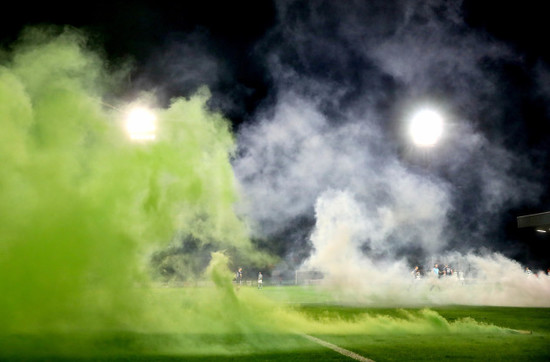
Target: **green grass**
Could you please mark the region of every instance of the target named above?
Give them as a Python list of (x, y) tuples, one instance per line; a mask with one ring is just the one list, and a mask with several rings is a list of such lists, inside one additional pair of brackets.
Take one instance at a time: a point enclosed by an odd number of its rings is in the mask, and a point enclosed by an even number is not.
[[(472, 306), (457, 306), (429, 307), (445, 319), (429, 314), (428, 328), (415, 330), (415, 323), (401, 327), (400, 321), (417, 317), (425, 322), (426, 316), (421, 308), (379, 308), (337, 305), (328, 293), (312, 287), (266, 287), (262, 290), (248, 288), (238, 293), (244, 302), (253, 298), (258, 299), (262, 296), (288, 308), (306, 320), (319, 321), (335, 328), (316, 331), (310, 327), (307, 333), (376, 361), (438, 361), (443, 360), (464, 361), (550, 361), (550, 308), (523, 308)], [(256, 329), (239, 333), (224, 334), (213, 331), (209, 333), (147, 333), (127, 332), (58, 334), (12, 335), (0, 337), (0, 361), (208, 361), (212, 360), (241, 361), (349, 361), (349, 358), (316, 344), (297, 334), (267, 332)], [(503, 329), (466, 329), (447, 327), (461, 324), (463, 320), (469, 325), (496, 325)], [(166, 289), (161, 292), (166, 296), (181, 295), (184, 291), (180, 289)], [(398, 327), (382, 330), (386, 323), (394, 323)], [(187, 293), (201, 293), (201, 290), (186, 290)], [(362, 323), (370, 329), (364, 331), (359, 327)], [(521, 334), (517, 330), (530, 331), (530, 334)], [(373, 329), (373, 325), (383, 327), (380, 331)], [(374, 324), (368, 322), (368, 318), (375, 320)]]
[[(60, 335), (42, 335), (37, 337), (21, 336), (13, 336), (0, 340), (0, 347), (10, 346), (11, 353), (0, 357), (0, 361), (160, 361), (176, 361), (185, 360), (200, 361), (223, 360), (256, 361), (260, 360), (279, 361), (298, 361), (313, 358), (320, 360), (343, 360), (341, 355), (325, 348), (321, 348), (300, 336), (293, 335), (269, 334), (249, 336), (237, 335), (184, 335), (140, 334), (127, 332), (108, 335), (89, 336), (81, 335), (72, 336)], [(175, 346), (182, 343), (189, 345), (201, 345), (200, 352), (191, 348), (191, 352), (182, 352), (180, 346), (176, 347), (177, 351), (172, 353), (168, 350), (170, 345)], [(60, 345), (66, 348), (66, 352), (59, 352)], [(154, 345), (162, 345), (162, 349), (156, 351)], [(85, 352), (90, 350), (93, 346), (93, 352)]]
[[(461, 361), (465, 360), (486, 361), (550, 361), (550, 308), (495, 307), (483, 306), (430, 306), (429, 308), (439, 314), (451, 323), (466, 318), (471, 318), (478, 322), (510, 329), (509, 333), (499, 334), (488, 333), (462, 334), (409, 334), (373, 335), (349, 334), (345, 335), (331, 334), (320, 334), (314, 336), (377, 361), (393, 361), (404, 360), (425, 361), (448, 360)], [(313, 318), (327, 318), (353, 320), (363, 314), (389, 316), (397, 318), (403, 316), (403, 311), (417, 313), (421, 308), (372, 308), (344, 306), (335, 304), (320, 304), (315, 301), (316, 287), (290, 287), (285, 290), (267, 290), (266, 293), (276, 300), (294, 305), (302, 312)], [(320, 291), (321, 299), (332, 302), (329, 296)], [(531, 334), (523, 334), (526, 330)]]
[[(545, 308), (476, 307), (468, 306), (430, 307), (450, 322), (465, 318), (472, 318), (476, 321), (512, 329), (507, 333), (502, 334), (486, 333), (460, 334), (409, 334), (387, 335), (316, 335), (317, 337), (377, 361), (395, 361), (402, 360), (425, 361), (447, 360), (462, 361), (466, 360), (481, 361), (550, 361), (550, 309)], [(332, 306), (310, 306), (300, 307), (304, 312), (312, 316), (323, 314), (341, 318), (350, 319), (359, 314), (366, 313), (373, 315), (386, 315), (398, 317), (402, 312), (396, 309), (374, 308), (356, 308)], [(415, 313), (419, 310), (407, 308), (407, 311)], [(524, 334), (527, 330), (532, 334)], [(521, 333), (514, 330), (521, 330)]]

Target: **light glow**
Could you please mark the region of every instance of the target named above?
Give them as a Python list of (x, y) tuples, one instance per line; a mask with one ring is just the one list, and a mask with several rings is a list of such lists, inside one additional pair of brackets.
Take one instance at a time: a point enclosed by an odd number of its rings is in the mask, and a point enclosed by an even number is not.
[(136, 140), (148, 141), (156, 139), (156, 117), (152, 112), (145, 108), (139, 107), (131, 110), (128, 115), (126, 121), (126, 128), (131, 139)]
[(415, 144), (419, 146), (431, 146), (435, 145), (442, 135), (443, 127), (443, 119), (440, 114), (432, 110), (424, 109), (415, 114), (410, 123), (410, 133)]

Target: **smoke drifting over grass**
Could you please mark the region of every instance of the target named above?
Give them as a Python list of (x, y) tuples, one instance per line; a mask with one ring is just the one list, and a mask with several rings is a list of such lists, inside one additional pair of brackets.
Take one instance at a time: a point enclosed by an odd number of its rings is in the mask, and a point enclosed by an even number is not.
[[(321, 18), (314, 7), (302, 4), (310, 17), (303, 18), (297, 2), (280, 2), (280, 25), (266, 42), (288, 39), (284, 46), (267, 52), (277, 89), (274, 102), (258, 113), (255, 123), (243, 124), (238, 133), (239, 153), (225, 118), (207, 110), (208, 92), (205, 88), (188, 98), (172, 99), (167, 109), (155, 109), (160, 126), (155, 143), (132, 143), (124, 133), (119, 112), (102, 106), (124, 71), (112, 73), (79, 32), (29, 28), (12, 51), (3, 54), (0, 70), (0, 214), (0, 334), (3, 354), (26, 352), (10, 342), (11, 336), (34, 335), (47, 341), (54, 352), (87, 354), (101, 350), (101, 341), (113, 339), (106, 352), (119, 352), (127, 347), (116, 344), (116, 333), (171, 334), (171, 338), (129, 344), (130, 350), (202, 354), (250, 353), (266, 349), (289, 350), (288, 333), (471, 333), (475, 331), (502, 333), (501, 329), (469, 320), (450, 323), (431, 311), (396, 318), (364, 315), (350, 321), (311, 318), (253, 294), (251, 289), (234, 290), (227, 254), (253, 262), (274, 260), (254, 250), (247, 232), (268, 242), (276, 234), (282, 240), (280, 256), (292, 255), (306, 234), (311, 251), (305, 265), (322, 271), (340, 301), (390, 305), (444, 303), (516, 305), (548, 305), (549, 283), (545, 276), (527, 278), (519, 264), (499, 254), (452, 253), (472, 247), (499, 245), (493, 238), (498, 226), (474, 222), (492, 218), (507, 207), (536, 199), (541, 188), (518, 171), (531, 171), (500, 137), (479, 132), (485, 120), (499, 123), (498, 98), (490, 95), (498, 81), (488, 76), (483, 62), (507, 60), (510, 53), (475, 36), (460, 37), (460, 20), (454, 7), (444, 7), (444, 17), (452, 22), (432, 22), (429, 9), (405, 5), (390, 22), (356, 20), (352, 29)], [(422, 166), (408, 146), (398, 147), (387, 140), (401, 141), (398, 111), (387, 104), (408, 104), (410, 99), (430, 98), (453, 97), (459, 102), (448, 110), (455, 115), (444, 145)], [(213, 252), (205, 277), (213, 282), (213, 288), (176, 291), (152, 288), (149, 266), (151, 254), (185, 237)], [(407, 257), (427, 262), (432, 256), (470, 267), (475, 280), (411, 278)], [(202, 52), (187, 70), (201, 63), (216, 83), (216, 60), (195, 42), (181, 52)], [(368, 4), (356, 14), (335, 3), (322, 3), (353, 25), (353, 15), (371, 12)], [(98, 335), (83, 337), (82, 345), (68, 345), (54, 335), (87, 331)], [(315, 220), (310, 232), (286, 232), (295, 220)], [(439, 34), (435, 42), (411, 43), (420, 34)], [(153, 95), (145, 94), (137, 103), (155, 107)], [(457, 69), (463, 82), (444, 80)], [(475, 100), (484, 97), (489, 105), (475, 108)], [(442, 71), (435, 80), (426, 81), (436, 68)], [(411, 54), (411, 63), (403, 64), (401, 53)], [(179, 80), (197, 86), (193, 75)], [(346, 72), (355, 63), (365, 72)], [(449, 45), (442, 40), (450, 33), (456, 41)], [(469, 93), (471, 80), (483, 83)], [(514, 187), (530, 190), (518, 196)], [(296, 349), (311, 347), (294, 341)], [(466, 48), (475, 53), (460, 57)], [(238, 217), (233, 208), (237, 202), (240, 207)]]
[[(324, 273), (323, 285), (335, 293), (336, 300), (345, 303), (367, 304), (381, 306), (424, 305), (447, 305), (451, 304), (468, 305), (525, 306), (550, 306), (550, 277), (544, 273), (537, 274), (526, 274), (522, 265), (498, 253), (488, 252), (481, 254), (451, 252), (433, 253), (430, 258), (419, 263), (422, 270), (418, 279), (404, 259), (380, 258), (378, 249), (389, 250), (383, 245), (378, 245), (369, 238), (377, 234), (371, 230), (371, 219), (349, 192), (330, 191), (322, 195), (316, 203), (316, 213), (317, 223), (311, 237), (314, 249), (310, 258), (302, 265), (305, 270), (315, 269)], [(444, 265), (449, 264), (453, 270), (453, 275), (436, 275), (431, 268), (435, 262), (442, 274)], [(368, 251), (364, 253), (366, 243)]]
[[(514, 128), (520, 115), (516, 107), (520, 101), (510, 91), (508, 74), (528, 76), (527, 65), (513, 49), (466, 24), (461, 12), (461, 4), (438, 1), (415, 3), (396, 1), (387, 4), (358, 2), (342, 4), (328, 1), (278, 1), (278, 24), (262, 44), (276, 86), (272, 101), (259, 111), (255, 122), (240, 127), (238, 136), (239, 156), (233, 163), (244, 193), (243, 211), (251, 220), (253, 235), (259, 239), (276, 240), (287, 260), (283, 268), (316, 269), (325, 272), (326, 282), (350, 294), (363, 294), (362, 300), (378, 303), (411, 301), (442, 303), (525, 305), (548, 305), (548, 278), (527, 279), (520, 264), (512, 259), (524, 248), (520, 241), (507, 239), (504, 232), (511, 209), (537, 203), (547, 181), (527, 157), (532, 151), (521, 146), (526, 135)], [(441, 111), (445, 119), (443, 139), (431, 149), (417, 150), (406, 133), (407, 121), (415, 110), (429, 105)], [(447, 280), (436, 281), (441, 286), (432, 286), (426, 277), (411, 290), (410, 271), (415, 264), (420, 265), (427, 276), (434, 262), (450, 263), (456, 269), (460, 263), (467, 278), (477, 277), (474, 284), (455, 283)], [(304, 218), (314, 219), (308, 236), (290, 231), (286, 226)], [(297, 251), (305, 247), (310, 250), (310, 257), (297, 258)]]
[[(349, 322), (316, 320), (272, 302), (244, 289), (238, 293), (232, 284), (228, 256), (221, 252), (213, 253), (205, 275), (215, 284), (212, 288), (176, 289), (153, 288), (148, 267), (151, 254), (183, 235), (190, 235), (232, 255), (239, 253), (252, 261), (270, 259), (255, 251), (249, 242), (245, 226), (232, 210), (237, 198), (235, 181), (229, 160), (235, 146), (226, 122), (222, 116), (206, 111), (207, 91), (203, 90), (188, 99), (173, 99), (168, 109), (155, 109), (160, 126), (154, 143), (133, 143), (124, 132), (119, 112), (104, 108), (102, 94), (108, 90), (115, 75), (108, 73), (100, 57), (86, 46), (86, 37), (68, 29), (28, 29), (0, 69), (1, 168), (0, 173), (0, 237), (2, 241), (0, 259), (0, 357), (48, 354), (67, 356), (167, 353), (180, 354), (228, 354), (311, 348), (307, 341), (296, 342), (296, 334), (325, 330), (331, 333), (346, 333), (351, 330), (379, 333), (400, 333), (415, 329), (418, 333), (462, 329), (462, 322), (448, 323), (430, 312), (401, 319), (366, 316)], [(467, 328), (502, 333), (500, 329), (466, 320)], [(135, 103), (154, 105), (150, 94)]]

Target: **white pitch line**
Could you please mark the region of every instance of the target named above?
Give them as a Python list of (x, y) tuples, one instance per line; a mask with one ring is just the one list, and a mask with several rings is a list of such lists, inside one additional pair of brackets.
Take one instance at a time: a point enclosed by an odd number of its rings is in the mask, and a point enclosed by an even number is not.
[(367, 362), (375, 362), (372, 360), (364, 357), (351, 351), (345, 349), (333, 344), (312, 336), (305, 334), (300, 334), (304, 337), (316, 343), (333, 350), (343, 355), (351, 358), (358, 361)]
[(521, 334), (532, 334), (532, 331), (526, 330), (509, 329), (511, 332)]

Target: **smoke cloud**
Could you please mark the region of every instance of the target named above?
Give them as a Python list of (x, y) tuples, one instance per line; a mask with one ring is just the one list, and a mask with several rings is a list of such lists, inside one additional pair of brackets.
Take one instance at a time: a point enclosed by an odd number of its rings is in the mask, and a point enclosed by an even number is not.
[[(243, 289), (238, 294), (231, 281), (229, 256), (253, 263), (273, 260), (256, 250), (249, 241), (248, 226), (258, 235), (268, 236), (299, 215), (315, 212), (311, 265), (343, 281), (349, 273), (341, 267), (345, 257), (353, 257), (352, 273), (364, 271), (365, 258), (354, 251), (359, 247), (390, 263), (412, 245), (431, 252), (441, 251), (443, 217), (452, 206), (447, 179), (410, 172), (380, 135), (382, 117), (373, 110), (360, 117), (351, 107), (335, 122), (315, 100), (299, 92), (280, 97), (274, 112), (256, 126), (247, 126), (239, 136), (245, 146), (238, 158), (228, 122), (221, 115), (207, 110), (209, 93), (204, 87), (189, 98), (173, 98), (167, 108), (156, 107), (153, 94), (143, 94), (134, 104), (122, 106), (104, 97), (126, 73), (110, 72), (103, 59), (90, 49), (85, 36), (77, 31), (48, 28), (28, 29), (0, 66), (0, 161), (0, 236), (2, 241), (0, 257), (0, 355), (9, 357), (41, 353), (68, 356), (130, 353), (211, 354), (221, 355), (289, 349), (289, 334), (296, 350), (311, 348), (306, 342), (295, 342), (296, 334), (316, 332), (389, 334), (406, 332), (507, 333), (503, 329), (469, 320), (448, 322), (430, 310), (397, 318), (363, 315), (352, 321), (314, 320)], [(153, 287), (149, 262), (153, 254), (183, 237), (213, 249), (205, 273), (214, 287), (180, 291)], [(155, 108), (160, 125), (155, 142), (134, 143), (128, 138), (119, 119), (131, 105), (146, 105)], [(239, 191), (244, 193), (241, 206), (251, 218), (246, 224), (233, 208), (240, 200)], [(227, 341), (227, 337), (235, 334), (243, 339)]]
[[(526, 279), (522, 266), (514, 260), (525, 246), (504, 233), (506, 225), (514, 222), (509, 213), (512, 209), (535, 204), (543, 192), (544, 176), (529, 159), (530, 149), (521, 148), (526, 135), (518, 134), (513, 117), (521, 117), (516, 108), (520, 101), (507, 86), (509, 70), (526, 75), (521, 57), (514, 50), (465, 24), (460, 3), (430, 1), (418, 4), (396, 1), (383, 5), (360, 2), (338, 4), (327, 1), (278, 1), (278, 24), (260, 45), (275, 83), (273, 98), (260, 109), (254, 121), (239, 127), (237, 158), (232, 162), (244, 196), (240, 211), (250, 219), (252, 233), (264, 246), (272, 240), (286, 258), (280, 269), (321, 270), (325, 276), (325, 282), (350, 294), (362, 294), (362, 301), (374, 303), (409, 302), (523, 305), (548, 305), (548, 278)], [(407, 138), (407, 121), (416, 109), (428, 106), (439, 110), (446, 120), (443, 138), (432, 149), (419, 149)], [(472, 283), (436, 279), (436, 287), (425, 278), (411, 289), (410, 270), (419, 264), (427, 275), (435, 260), (469, 269), (462, 270)], [(299, 224), (310, 231), (298, 234), (287, 226)]]
[[(323, 285), (336, 293), (336, 300), (345, 303), (353, 303), (377, 305), (424, 305), (441, 304), (517, 306), (549, 306), (548, 299), (550, 295), (550, 277), (543, 272), (527, 274), (521, 264), (498, 253), (485, 252), (481, 254), (450, 252), (432, 253), (430, 258), (419, 263), (418, 274), (408, 266), (405, 259), (381, 259), (376, 255), (377, 249), (389, 250), (383, 245), (369, 245), (372, 241), (371, 236), (376, 234), (371, 230), (370, 219), (350, 192), (330, 191), (321, 196), (316, 203), (316, 225), (311, 237), (314, 249), (310, 258), (303, 265), (304, 270), (318, 270), (324, 274)], [(438, 274), (434, 274), (431, 267), (438, 263)], [(444, 269), (448, 265), (453, 273), (445, 274)], [(365, 253), (365, 242), (369, 247)]]
[[(348, 191), (354, 195), (372, 226), (368, 231), (371, 246), (384, 245), (386, 252), (400, 258), (408, 254), (420, 258), (434, 252), (488, 248), (512, 256), (521, 248), (517, 241), (506, 240), (503, 231), (509, 209), (535, 203), (543, 190), (541, 175), (516, 143), (512, 144), (506, 134), (513, 127), (506, 117), (515, 102), (503, 102), (508, 90), (499, 88), (504, 81), (502, 66), (520, 62), (519, 56), (503, 44), (466, 26), (459, 6), (436, 1), (413, 4), (396, 1), (386, 7), (354, 2), (352, 7), (321, 1), (313, 3), (288, 1), (278, 5), (279, 24), (264, 41), (263, 48), (276, 85), (273, 100), (260, 109), (255, 120), (240, 127), (238, 135), (238, 156), (233, 163), (245, 197), (242, 211), (250, 217), (256, 237), (262, 238), (289, 233), (284, 227), (294, 219), (313, 216), (315, 202), (330, 189)], [(407, 122), (415, 109), (427, 106), (440, 110), (446, 120), (443, 138), (433, 149), (419, 150), (413, 145), (406, 132)], [(285, 250), (290, 256), (294, 247), (305, 243), (288, 237)]]
[[(49, 330), (65, 331), (85, 325), (87, 329), (122, 328), (129, 325), (146, 305), (136, 303), (135, 286), (148, 283), (150, 273), (146, 261), (152, 253), (184, 233), (236, 256), (247, 255), (250, 261), (256, 255), (249, 242), (245, 227), (232, 210), (237, 196), (232, 168), (229, 161), (234, 145), (227, 121), (219, 115), (206, 110), (207, 91), (203, 90), (188, 99), (174, 99), (168, 109), (157, 109), (159, 128), (156, 143), (133, 143), (125, 133), (123, 123), (125, 108), (121, 105), (118, 111), (103, 107), (102, 93), (116, 76), (108, 73), (102, 59), (86, 47), (86, 38), (77, 31), (33, 28), (26, 31), (7, 62), (0, 69), (0, 107), (2, 127), (0, 191), (2, 252), (0, 256), (1, 333), (10, 333)], [(144, 95), (138, 103), (149, 103), (153, 97)]]

